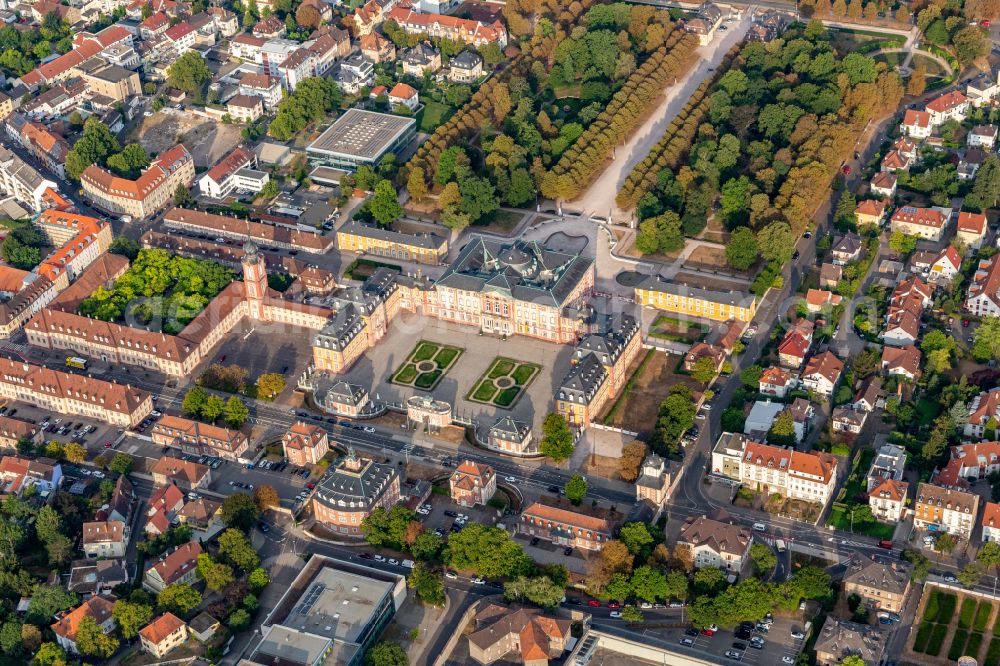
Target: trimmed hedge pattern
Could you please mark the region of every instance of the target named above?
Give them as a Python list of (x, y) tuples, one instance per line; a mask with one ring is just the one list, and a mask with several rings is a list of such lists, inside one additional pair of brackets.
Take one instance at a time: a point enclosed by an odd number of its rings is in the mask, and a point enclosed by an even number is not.
[(993, 604), (986, 600), (982, 600), (979, 604), (975, 618), (973, 627), (976, 632), (982, 632), (986, 630), (989, 620), (993, 610)]
[(968, 637), (968, 632), (964, 629), (957, 629), (954, 634), (948, 653), (948, 658), (953, 661), (957, 660), (959, 657), (963, 656), (965, 647)]
[(931, 589), (928, 598), (923, 617), (924, 622), (931, 622), (936, 621), (940, 608), (939, 604), (940, 600), (940, 591), (936, 587)]
[(987, 652), (986, 658), (984, 663), (991, 664), (1000, 663), (1000, 638), (993, 638)]
[(967, 642), (965, 649), (965, 655), (972, 656), (978, 658), (978, 657), (984, 637), (982, 633), (974, 632), (969, 635), (968, 644)]
[(939, 601), (939, 610), (937, 623), (949, 624), (952, 620), (957, 604), (957, 596), (949, 593), (941, 593)]
[[(973, 597), (965, 597), (962, 604), (958, 621), (958, 626), (962, 629), (970, 629), (976, 613), (977, 603)], [(944, 618), (939, 617), (939, 622), (945, 622)]]
[(925, 652), (928, 641), (935, 625), (929, 622), (925, 622), (920, 625), (914, 641), (913, 650), (921, 653)]
[(934, 656), (939, 655), (946, 635), (949, 628), (947, 624), (936, 624), (933, 629), (927, 647), (926, 654)]

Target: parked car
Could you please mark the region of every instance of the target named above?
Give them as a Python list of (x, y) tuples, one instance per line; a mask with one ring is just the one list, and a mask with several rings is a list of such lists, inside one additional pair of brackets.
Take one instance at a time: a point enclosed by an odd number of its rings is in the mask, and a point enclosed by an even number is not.
[(725, 657), (732, 660), (737, 660), (741, 659), (741, 653), (734, 650), (727, 650), (725, 653)]
[(601, 605), (600, 601), (593, 599), (589, 600), (588, 599), (587, 605), (590, 607), (600, 607)]
[(752, 529), (755, 531), (762, 532), (766, 531), (766, 525), (763, 523), (757, 522), (752, 525)]
[(690, 647), (694, 645), (694, 640), (691, 638), (685, 637), (679, 641), (679, 644)]
[(699, 634), (698, 630), (692, 627), (685, 630), (685, 635), (694, 637)]
[(457, 573), (453, 571), (449, 570), (445, 572), (445, 577), (451, 579), (457, 579), (458, 577)]
[(800, 630), (793, 628), (790, 633), (792, 639), (801, 640), (805, 638), (804, 633)]
[(613, 611), (610, 613), (610, 617), (615, 619), (623, 617), (620, 611)]

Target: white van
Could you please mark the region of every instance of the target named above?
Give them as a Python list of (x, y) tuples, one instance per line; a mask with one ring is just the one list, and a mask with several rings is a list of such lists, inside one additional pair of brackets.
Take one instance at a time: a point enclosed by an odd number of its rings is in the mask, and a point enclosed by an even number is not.
[(414, 561), (410, 560), (403, 560), (401, 563), (402, 566), (406, 568), (413, 569), (415, 565)]

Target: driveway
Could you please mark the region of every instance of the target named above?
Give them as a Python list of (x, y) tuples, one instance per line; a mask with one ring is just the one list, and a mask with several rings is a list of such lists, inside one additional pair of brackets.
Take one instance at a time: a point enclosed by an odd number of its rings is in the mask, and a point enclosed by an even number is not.
[(695, 67), (673, 85), (664, 90), (663, 102), (635, 133), (624, 146), (616, 147), (614, 160), (580, 198), (572, 202), (569, 207), (575, 211), (626, 222), (631, 218), (631, 212), (621, 210), (614, 206), (615, 197), (633, 167), (643, 159), (661, 138), (669, 124), (684, 106), (693, 92), (721, 61), (730, 48), (739, 43), (747, 33), (752, 23), (749, 12), (744, 12), (742, 18), (726, 24), (727, 31), (718, 32), (711, 45), (699, 47), (696, 51), (699, 60)]

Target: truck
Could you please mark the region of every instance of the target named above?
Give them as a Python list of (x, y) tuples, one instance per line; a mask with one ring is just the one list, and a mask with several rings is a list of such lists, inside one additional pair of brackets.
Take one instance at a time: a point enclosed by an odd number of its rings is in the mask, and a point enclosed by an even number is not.
[(82, 370), (87, 370), (88, 361), (86, 359), (79, 357), (72, 356), (66, 358), (65, 364), (67, 367), (76, 368)]
[(775, 546), (778, 552), (782, 553), (786, 551), (786, 545), (783, 539), (775, 539)]

